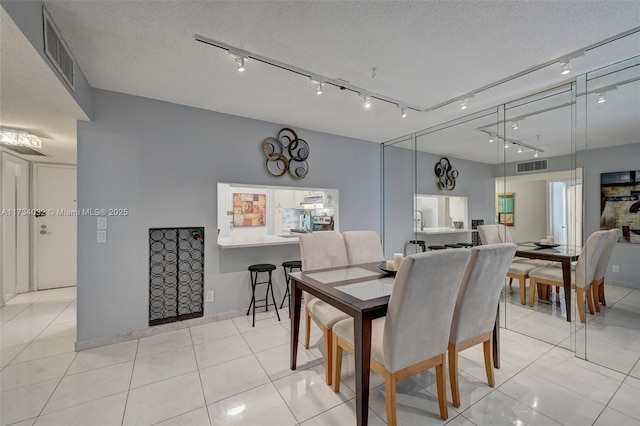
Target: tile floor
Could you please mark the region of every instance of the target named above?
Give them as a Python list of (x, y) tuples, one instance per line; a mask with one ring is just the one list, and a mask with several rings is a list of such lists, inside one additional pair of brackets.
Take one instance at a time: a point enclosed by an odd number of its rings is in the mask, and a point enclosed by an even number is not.
[[(286, 310), (281, 311), (283, 322), (278, 322), (272, 312), (261, 314), (253, 329), (247, 316), (75, 353), (75, 288), (70, 288), (19, 295), (0, 310), (1, 353), (0, 390), (0, 425), (33, 425), (252, 425), (308, 425), (355, 425), (353, 361), (348, 354), (345, 359), (341, 391), (337, 395), (325, 384), (321, 334), (314, 328), (311, 350), (299, 349), (298, 371), (289, 371), (288, 324)], [(439, 418), (433, 371), (424, 373), (398, 383), (398, 424), (403, 425), (593, 425), (640, 425), (640, 367), (637, 361), (624, 374), (577, 358), (566, 349), (504, 329), (502, 335), (502, 368), (496, 371), (496, 388), (486, 386), (481, 350), (472, 348), (460, 354), (462, 407), (455, 409), (449, 404), (449, 418), (446, 423)], [(383, 380), (373, 372), (369, 424), (376, 426), (386, 424)], [(612, 308), (632, 296), (620, 307), (638, 302), (638, 294), (629, 293), (600, 315), (599, 328), (607, 328), (620, 319)], [(599, 339), (610, 344), (612, 337), (598, 328)], [(640, 339), (635, 339), (636, 350), (640, 351)]]

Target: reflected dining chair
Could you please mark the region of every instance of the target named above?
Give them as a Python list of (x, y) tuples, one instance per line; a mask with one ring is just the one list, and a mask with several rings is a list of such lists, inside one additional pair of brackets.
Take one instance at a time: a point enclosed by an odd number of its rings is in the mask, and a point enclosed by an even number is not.
[(344, 231), (343, 235), (350, 265), (354, 265), (373, 262), (381, 262), (385, 259), (380, 238), (377, 232), (373, 230), (359, 230), (357, 231)]
[[(336, 267), (348, 266), (348, 257), (343, 236), (340, 232), (326, 232), (301, 234), (299, 238), (302, 270), (307, 273), (314, 270)], [(325, 364), (325, 376), (327, 384), (331, 384), (332, 358), (332, 328), (335, 323), (349, 317), (349, 315), (320, 300), (305, 292), (305, 329), (304, 348), (309, 349), (311, 322), (312, 318), (323, 332)]]
[[(585, 295), (590, 314), (594, 314), (593, 296), (591, 288), (594, 279), (594, 275), (598, 260), (605, 248), (607, 239), (608, 231), (597, 231), (589, 236), (579, 256), (575, 269), (571, 271), (571, 280), (572, 286), (576, 291), (576, 302), (581, 323), (586, 323), (585, 306)], [(561, 268), (553, 267), (547, 267), (537, 268), (528, 273), (531, 283), (531, 289), (535, 289), (538, 284), (560, 287), (564, 287), (563, 280), (563, 272)], [(529, 295), (529, 305), (533, 307), (535, 295), (535, 291), (531, 291)]]
[[(386, 316), (373, 320), (371, 334), (371, 368), (384, 377), (388, 426), (396, 426), (396, 382), (431, 368), (436, 367), (437, 389), (440, 413), (443, 420), (448, 418), (445, 372), (446, 353), (455, 305), (464, 274), (471, 255), (470, 250), (441, 250), (415, 254), (406, 257), (399, 268), (393, 285)], [(333, 340), (333, 391), (339, 392), (343, 349), (352, 354), (354, 350), (353, 317), (334, 324)]]
[(471, 257), (465, 273), (457, 299), (449, 339), (448, 349), (449, 371), (453, 404), (456, 408), (461, 406), (458, 376), (458, 352), (481, 343), (483, 343), (485, 368), (489, 386), (495, 386), (491, 340), (502, 287), (517, 247), (514, 243), (502, 243), (491, 245), (481, 245), (471, 249)]
[(592, 284), (592, 293), (594, 301), (595, 310), (600, 313), (600, 303), (606, 307), (606, 303), (604, 289), (604, 280), (609, 262), (616, 243), (620, 236), (621, 232), (619, 229), (610, 229), (608, 233), (605, 247), (597, 263)]

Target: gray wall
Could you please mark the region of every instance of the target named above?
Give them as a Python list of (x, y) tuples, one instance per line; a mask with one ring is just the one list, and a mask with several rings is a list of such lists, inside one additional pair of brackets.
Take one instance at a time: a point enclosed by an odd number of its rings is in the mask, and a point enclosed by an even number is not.
[[(216, 182), (336, 188), (340, 191), (340, 230), (373, 229), (380, 231), (381, 220), (380, 207), (380, 149), (378, 144), (300, 129), (294, 129), (310, 144), (309, 175), (299, 183), (286, 176), (278, 180), (266, 174), (260, 144), (265, 137), (275, 136), (284, 125), (264, 122), (117, 93), (94, 90), (93, 121), (78, 123), (78, 208), (129, 208), (128, 217), (108, 217), (108, 243), (96, 244), (96, 217), (78, 217), (78, 342), (145, 328), (148, 322), (148, 229), (154, 227), (205, 226), (205, 290), (215, 290), (215, 302), (205, 304), (205, 316), (245, 309), (250, 302), (248, 266), (253, 263), (271, 262), (279, 265), (282, 261), (299, 258), (298, 245), (263, 248), (218, 249), (216, 242), (217, 217)], [(281, 274), (276, 277), (281, 291), (284, 285)]]
[[(619, 171), (640, 170), (640, 142), (635, 144), (618, 146), (587, 151), (585, 173), (584, 190), (586, 201), (585, 212), (586, 236), (600, 229), (600, 174)], [(617, 243), (610, 262), (605, 279), (613, 281), (640, 289), (640, 244)], [(613, 273), (610, 266), (614, 264), (619, 265), (620, 273)]]
[(506, 193), (514, 193), (514, 226), (510, 229), (510, 233), (514, 241), (518, 242), (525, 241), (537, 241), (542, 238), (545, 238), (549, 234), (547, 228), (548, 205), (547, 180), (517, 182), (506, 180)]

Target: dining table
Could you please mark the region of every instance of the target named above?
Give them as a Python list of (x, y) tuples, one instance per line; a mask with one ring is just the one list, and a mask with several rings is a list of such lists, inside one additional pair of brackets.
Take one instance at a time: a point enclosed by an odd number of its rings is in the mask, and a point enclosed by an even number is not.
[[(372, 320), (386, 315), (394, 280), (393, 274), (383, 270), (378, 262), (364, 264), (291, 273), (290, 290), (292, 301), (290, 363), (291, 371), (296, 369), (303, 290), (346, 313), (354, 318), (354, 334), (356, 397), (356, 417), (358, 426), (368, 425), (371, 343)], [(499, 368), (500, 363), (498, 315), (500, 310), (498, 305), (493, 334), (493, 345), (494, 367)]]
[[(571, 323), (571, 288), (572, 284), (571, 263), (577, 260), (581, 252), (581, 247), (571, 245), (557, 244), (542, 244), (534, 242), (517, 243), (515, 257), (524, 257), (529, 259), (544, 260), (561, 263), (565, 302), (566, 308), (566, 320)], [(530, 291), (535, 291), (535, 289), (530, 289)]]

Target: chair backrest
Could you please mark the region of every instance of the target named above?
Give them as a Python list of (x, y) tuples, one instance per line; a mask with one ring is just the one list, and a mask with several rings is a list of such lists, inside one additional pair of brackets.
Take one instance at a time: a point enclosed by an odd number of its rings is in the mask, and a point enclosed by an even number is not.
[(350, 265), (381, 261), (385, 259), (380, 239), (378, 233), (372, 230), (361, 230), (357, 231), (349, 231), (343, 232), (343, 235)]
[(597, 264), (602, 252), (605, 248), (608, 234), (608, 231), (596, 231), (590, 235), (586, 242), (578, 259), (575, 272), (575, 287), (583, 288), (594, 280), (594, 275)]
[(616, 243), (620, 236), (621, 232), (619, 229), (610, 229), (608, 233), (606, 240), (606, 244), (604, 249), (601, 254), (598, 260), (594, 274), (594, 280), (600, 281), (604, 279), (611, 256)]
[(299, 240), (301, 258), (302, 270), (306, 272), (321, 269), (333, 267), (347, 266), (349, 262), (343, 235), (339, 232), (324, 231), (315, 233), (301, 234)]
[(492, 244), (497, 244), (501, 242), (497, 225), (481, 225), (477, 227), (481, 241), (483, 245)]
[(514, 256), (517, 246), (512, 243), (500, 243), (502, 244), (484, 245), (471, 248), (471, 257), (465, 272), (457, 299), (449, 340), (452, 343), (464, 342), (475, 337), (492, 330), (496, 319), (496, 311), (500, 298), (500, 294), (505, 282), (505, 278)]
[(396, 276), (388, 306), (383, 337), (383, 361), (385, 368), (393, 372), (446, 352), (455, 305), (462, 279), (471, 254), (469, 249), (431, 251), (410, 255), (404, 259)]
[(495, 226), (497, 226), (498, 232), (499, 242), (502, 243), (513, 243), (513, 239), (508, 227), (502, 224), (499, 224)]

